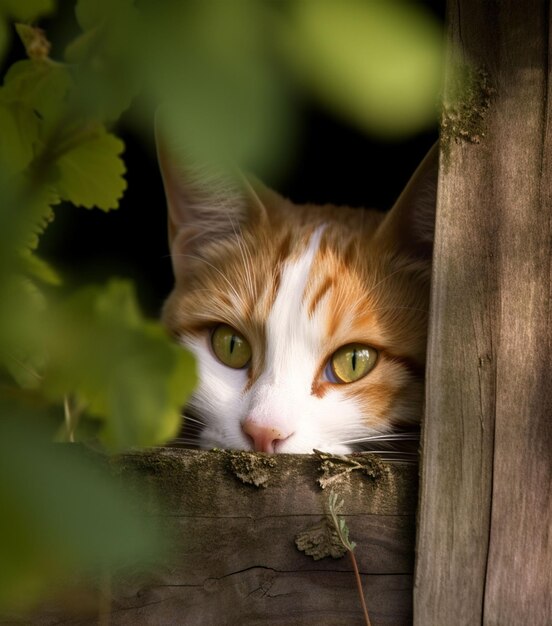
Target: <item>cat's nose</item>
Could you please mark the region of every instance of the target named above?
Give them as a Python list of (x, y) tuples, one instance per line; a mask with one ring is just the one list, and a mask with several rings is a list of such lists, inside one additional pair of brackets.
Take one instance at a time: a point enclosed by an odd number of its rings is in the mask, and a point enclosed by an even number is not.
[(287, 439), (292, 433), (276, 427), (268, 425), (262, 425), (248, 419), (242, 425), (242, 430), (253, 442), (254, 450), (258, 452), (264, 452), (273, 453), (278, 442)]

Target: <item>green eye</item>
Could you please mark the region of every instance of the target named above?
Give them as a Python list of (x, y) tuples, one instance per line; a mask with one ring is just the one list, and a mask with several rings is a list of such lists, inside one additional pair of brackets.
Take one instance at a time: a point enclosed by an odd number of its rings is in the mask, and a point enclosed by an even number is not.
[(333, 382), (342, 383), (350, 383), (360, 379), (369, 373), (374, 367), (377, 360), (378, 354), (375, 349), (365, 345), (355, 343), (343, 346), (335, 352), (328, 363), (327, 374), (328, 378)]
[(251, 347), (245, 338), (233, 328), (225, 324), (221, 324), (215, 328), (211, 336), (211, 343), (213, 351), (216, 356), (221, 362), (229, 367), (237, 369), (245, 367), (251, 359)]

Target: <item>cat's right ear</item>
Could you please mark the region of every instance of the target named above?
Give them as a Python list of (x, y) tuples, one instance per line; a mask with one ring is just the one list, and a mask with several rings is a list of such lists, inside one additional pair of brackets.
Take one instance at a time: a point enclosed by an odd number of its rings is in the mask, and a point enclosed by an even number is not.
[(439, 146), (436, 142), (426, 155), (416, 170), (396, 202), (383, 221), (376, 235), (379, 240), (394, 248), (398, 245), (412, 256), (427, 262), (431, 261), (434, 237), (439, 158)]
[(237, 168), (223, 168), (192, 162), (184, 149), (168, 139), (157, 120), (155, 132), (158, 160), (162, 175), (168, 208), (168, 226), (169, 244), (174, 273), (177, 278), (187, 265), (186, 259), (202, 256), (202, 251), (208, 244), (237, 236), (243, 227), (263, 223), (268, 219), (264, 198), (270, 195), (270, 190), (264, 188), (260, 182), (246, 178)]

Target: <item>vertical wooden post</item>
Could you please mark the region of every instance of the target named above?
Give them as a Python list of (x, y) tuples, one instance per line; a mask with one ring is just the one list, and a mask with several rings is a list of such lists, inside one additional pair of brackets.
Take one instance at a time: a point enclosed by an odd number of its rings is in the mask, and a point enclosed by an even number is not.
[(458, 0), (450, 3), (448, 34), (450, 49), (445, 89), (445, 106), (432, 293), (425, 418), (424, 423), (414, 602), (414, 623), (419, 626), (552, 624), (552, 313), (551, 305), (552, 213), (552, 140), (550, 86), (550, 3), (543, 0), (503, 1)]

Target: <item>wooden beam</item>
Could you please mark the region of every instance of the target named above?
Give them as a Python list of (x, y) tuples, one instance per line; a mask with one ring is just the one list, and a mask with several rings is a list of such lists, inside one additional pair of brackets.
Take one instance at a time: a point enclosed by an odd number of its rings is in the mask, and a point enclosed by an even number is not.
[(550, 80), (550, 4), (541, 0), (488, 2), (461, 0), (449, 4), (449, 56), (446, 81), (432, 293), (421, 476), (413, 623), (422, 626), (447, 624), (552, 625), (552, 338), (551, 315), (552, 196), (552, 156)]
[[(124, 456), (114, 462), (115, 473), (142, 495), (143, 509), (136, 513), (157, 519), (171, 541), (171, 550), (160, 563), (141, 572), (135, 570), (111, 572), (111, 624), (185, 624), (189, 626), (248, 624), (284, 624), (352, 626), (365, 624), (349, 557), (315, 560), (296, 548), (295, 537), (323, 519), (330, 488), (320, 488), (322, 460), (314, 455), (265, 455), (253, 453), (210, 452), (168, 448)], [(370, 476), (362, 468), (347, 472), (350, 467), (336, 459), (333, 476), (345, 470), (332, 484), (344, 503), (341, 512), (350, 530), (373, 626), (407, 626), (412, 623), (412, 585), (417, 487), (417, 466), (413, 464), (386, 464)], [(46, 606), (32, 624), (55, 623), (62, 618), (64, 624), (97, 623), (98, 593), (94, 593), (87, 618), (68, 615), (67, 609)], [(370, 455), (355, 455), (355, 459), (370, 469)], [(77, 609), (82, 611), (85, 602), (81, 600)]]

